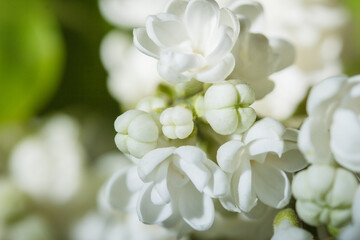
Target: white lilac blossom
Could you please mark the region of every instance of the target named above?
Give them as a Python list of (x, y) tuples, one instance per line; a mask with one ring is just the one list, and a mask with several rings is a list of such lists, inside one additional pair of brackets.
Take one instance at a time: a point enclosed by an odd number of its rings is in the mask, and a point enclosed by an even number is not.
[(351, 218), (351, 209), (356, 189), (359, 185), (355, 176), (350, 172), (342, 168), (337, 168), (330, 165), (321, 165), (313, 164), (307, 169), (296, 174), (293, 180), (292, 190), (293, 194), (296, 199), (296, 209), (300, 218), (308, 224), (314, 226), (325, 224), (329, 226), (338, 228), (347, 224)]
[(154, 117), (150, 114), (143, 111), (137, 110), (129, 110), (118, 117), (115, 122), (115, 129), (117, 133), (115, 137), (115, 142), (120, 151), (124, 153), (128, 153), (138, 158), (142, 157), (148, 152), (156, 148), (159, 135), (159, 129)]
[(255, 100), (255, 93), (248, 85), (236, 80), (230, 80), (220, 83), (214, 84), (206, 91), (203, 102), (203, 112), (206, 119), (214, 131), (222, 135), (227, 135), (237, 133), (241, 133), (247, 130), (254, 122), (256, 118), (256, 114), (254, 110), (249, 107)]
[(147, 97), (140, 100), (136, 106), (136, 109), (146, 112), (150, 113), (151, 112), (156, 111), (156, 110), (165, 108), (167, 105), (167, 103), (165, 99), (159, 97), (149, 96), (151, 97)]
[(161, 114), (160, 118), (160, 122), (162, 125), (162, 131), (167, 138), (174, 139), (184, 139), (188, 137), (192, 132), (194, 128), (193, 116), (192, 112), (188, 109), (184, 107), (180, 106), (177, 106), (165, 109)]
[(337, 163), (353, 171), (360, 172), (360, 80), (360, 76), (355, 76), (350, 78), (342, 75), (326, 79), (314, 86), (310, 93), (307, 103), (307, 112), (309, 116), (302, 125), (299, 136), (299, 147), (307, 159), (311, 163), (332, 163), (334, 158)]
[(226, 176), (216, 164), (207, 158), (206, 154), (198, 148), (193, 146), (183, 146), (178, 148), (173, 147), (156, 149), (150, 152), (141, 159), (138, 168), (139, 176), (145, 183), (138, 200), (137, 211), (139, 218), (142, 222), (149, 224), (160, 224), (167, 227), (174, 227), (183, 221), (195, 230), (202, 231), (210, 228), (214, 221), (215, 211), (212, 198), (217, 198), (223, 196), (227, 190), (227, 185)]
[(18, 186), (35, 200), (44, 203), (63, 204), (71, 200), (78, 192), (84, 179), (84, 168), (85, 152), (79, 138), (79, 126), (73, 119), (66, 115), (56, 115), (48, 120), (39, 132), (25, 138), (16, 145), (10, 157), (10, 175)]
[(222, 81), (233, 71), (235, 62), (231, 51), (238, 37), (240, 29), (238, 21), (232, 12), (225, 8), (219, 8), (218, 4), (213, 0), (194, 0), (190, 1), (182, 0), (172, 0), (167, 6), (164, 13), (153, 15), (148, 17), (146, 23), (146, 28), (139, 28), (134, 30), (134, 44), (139, 50), (148, 55), (158, 59), (158, 73), (166, 80), (175, 83), (186, 82), (193, 78), (203, 82), (211, 82)]
[(294, 211), (293, 210), (288, 208), (289, 209), (285, 209), (278, 213), (274, 220), (274, 234), (271, 240), (286, 240), (290, 239), (295, 240), (312, 240), (314, 239), (312, 235), (307, 231), (299, 227), (299, 221)]
[(255, 206), (259, 200), (267, 205), (276, 208), (281, 208), (288, 205), (291, 195), (289, 178), (285, 172), (294, 172), (306, 167), (306, 162), (297, 148), (297, 130), (293, 129), (287, 129), (280, 123), (268, 117), (257, 122), (242, 136), (240, 140), (233, 140), (226, 143), (219, 148), (217, 156), (217, 160), (220, 167), (227, 173), (230, 182), (230, 193), (224, 198), (220, 199), (223, 206), (229, 211), (242, 212), (240, 211), (248, 212)]
[[(156, 60), (139, 52), (132, 43), (131, 37), (120, 31), (113, 30), (112, 32), (108, 33), (102, 41), (100, 50), (102, 62), (108, 73), (107, 86), (110, 94), (126, 109), (130, 109), (136, 106), (137, 102), (143, 98), (152, 95), (155, 91), (157, 86), (162, 80), (157, 72), (156, 65)], [(141, 70), (139, 70), (139, 66), (141, 66)]]
[(352, 210), (352, 223), (347, 226), (340, 232), (339, 236), (339, 240), (356, 240), (360, 239), (360, 190), (360, 186), (359, 186), (356, 191), (355, 196), (353, 203)]
[(39, 215), (32, 214), (16, 222), (9, 227), (4, 233), (5, 236), (4, 239), (13, 240), (43, 240), (54, 239), (53, 231), (46, 219)]

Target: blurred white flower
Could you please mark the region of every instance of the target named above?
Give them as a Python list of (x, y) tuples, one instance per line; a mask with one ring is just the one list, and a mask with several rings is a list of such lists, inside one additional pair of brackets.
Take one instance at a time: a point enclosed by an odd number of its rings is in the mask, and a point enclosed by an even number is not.
[(254, 122), (256, 118), (256, 114), (254, 110), (249, 107), (255, 100), (255, 93), (248, 85), (236, 80), (227, 81), (215, 84), (208, 88), (205, 94), (203, 102), (204, 114), (206, 119), (215, 132), (223, 135), (227, 135), (235, 133), (240, 133), (246, 131)]
[(255, 31), (253, 26), (263, 13), (262, 5), (254, 1), (244, 0), (236, 0), (229, 7), (236, 15), (240, 22), (241, 29), (239, 37), (235, 46), (232, 51), (236, 61), (234, 70), (229, 77), (236, 79), (240, 79), (249, 84), (255, 91), (256, 95), (256, 99), (260, 99), (273, 90), (274, 85), (272, 81), (270, 81), (269, 76), (275, 72), (277, 72), (289, 66), (294, 62), (295, 54), (294, 47), (288, 42), (279, 38), (268, 38), (264, 35)]
[[(0, 181), (0, 225), (17, 218), (21, 215), (25, 213), (29, 206), (28, 200), (25, 194), (9, 179), (1, 178)], [(1, 237), (1, 228), (0, 230), (0, 239)]]
[(166, 107), (167, 105), (167, 103), (165, 99), (158, 97), (157, 97), (152, 96), (141, 99), (136, 106), (136, 109), (149, 113), (158, 109), (161, 109)]
[[(294, 112), (298, 104), (302, 101), (306, 94), (309, 87), (320, 80), (333, 75), (341, 73), (341, 62), (340, 55), (343, 43), (342, 31), (345, 27), (347, 20), (347, 13), (341, 6), (340, 1), (297, 0), (295, 1), (281, 0), (257, 0), (264, 6), (264, 16), (258, 17), (261, 21), (257, 25), (255, 30), (251, 29), (251, 32), (260, 32), (272, 38), (276, 38), (280, 37), (288, 41), (294, 45), (296, 52), (295, 65), (270, 76), (271, 80), (275, 81), (275, 86), (274, 90), (262, 99), (254, 104), (254, 108), (258, 114), (279, 119), (286, 119)], [(235, 0), (218, 0), (220, 6), (230, 6), (242, 1)]]
[(143, 111), (137, 110), (129, 110), (118, 117), (115, 121), (114, 125), (117, 132), (115, 138), (115, 142), (120, 151), (124, 153), (129, 153), (135, 157), (139, 158), (143, 156), (150, 151), (156, 147), (159, 136), (159, 129), (155, 120), (150, 114)]
[(138, 220), (136, 214), (131, 214), (120, 216), (110, 216), (102, 215), (98, 213), (94, 212), (89, 212), (76, 223), (73, 228), (71, 232), (71, 240), (120, 240), (124, 239), (129, 240), (175, 240), (176, 238), (174, 235), (161, 228), (157, 226), (153, 226), (145, 225)]
[(288, 204), (291, 196), (290, 183), (286, 172), (294, 172), (304, 168), (307, 164), (300, 153), (297, 148), (297, 131), (294, 129), (287, 129), (280, 123), (268, 117), (257, 122), (238, 140), (233, 140), (226, 143), (219, 148), (217, 155), (217, 160), (221, 168), (227, 173), (230, 182), (230, 191), (228, 195), (220, 200), (225, 209), (230, 211), (241, 212), (241, 211), (248, 212), (256, 205), (259, 200), (269, 206), (276, 208), (282, 208)]
[(188, 137), (192, 132), (194, 128), (193, 116), (192, 112), (188, 109), (184, 107), (180, 106), (177, 106), (165, 109), (161, 114), (160, 118), (160, 122), (162, 125), (162, 130), (165, 136), (171, 139), (184, 139)]
[(314, 226), (318, 226), (324, 224), (334, 227), (342, 227), (350, 221), (351, 217), (351, 209), (356, 189), (359, 185), (355, 176), (350, 172), (342, 168), (338, 168), (328, 165), (317, 165), (315, 164), (295, 175), (292, 185), (292, 190), (293, 194), (296, 199), (296, 209), (300, 218), (308, 224)]
[(56, 115), (47, 121), (39, 132), (24, 139), (15, 147), (10, 157), (10, 170), (11, 176), (20, 188), (26, 193), (36, 200), (43, 203), (49, 203), (62, 204), (70, 200), (78, 191), (83, 179), (83, 167), (85, 155), (84, 150), (79, 140), (79, 127), (73, 119), (65, 115)]
[(231, 51), (238, 37), (239, 31), (239, 22), (230, 10), (224, 8), (220, 9), (217, 3), (213, 0), (194, 0), (190, 1), (182, 0), (171, 0), (164, 13), (157, 14), (148, 17), (146, 23), (146, 28), (139, 28), (134, 30), (134, 44), (143, 53), (158, 59), (158, 73), (166, 80), (174, 83), (185, 82), (194, 78), (202, 82), (211, 82), (222, 81), (232, 72), (235, 62)]
[(285, 209), (278, 213), (274, 220), (274, 234), (271, 240), (286, 240), (290, 239), (295, 240), (312, 240), (314, 239), (312, 235), (307, 231), (303, 229), (298, 226), (299, 222), (295, 213), (293, 210), (288, 208), (289, 209)]
[(116, 100), (120, 102), (125, 109), (134, 108), (139, 100), (154, 93), (158, 84), (160, 83), (161, 79), (157, 72), (156, 64), (156, 60), (139, 52), (133, 45), (131, 39), (127, 34), (114, 30), (105, 37), (102, 42), (100, 51), (103, 64), (108, 73), (107, 87), (110, 93)]
[(50, 225), (45, 219), (40, 216), (36, 215), (30, 215), (13, 224), (6, 232), (6, 238), (4, 239), (11, 240), (45, 240), (54, 239), (53, 233)]
[(339, 240), (356, 240), (360, 239), (360, 190), (360, 186), (359, 186), (356, 191), (353, 203), (352, 210), (352, 223), (347, 226), (341, 231), (339, 236)]
[(148, 15), (156, 14), (162, 11), (165, 7), (168, 0), (152, 0), (150, 5), (148, 0), (100, 0), (99, 4), (102, 15), (111, 23), (117, 26), (129, 28), (138, 27), (145, 25), (145, 20)]
[(138, 168), (139, 176), (145, 183), (140, 195), (137, 205), (137, 212), (140, 220), (145, 223), (150, 224), (159, 224), (169, 228), (175, 227), (184, 221), (191, 227), (196, 230), (201, 231), (208, 229), (213, 224), (215, 212), (212, 198), (217, 198), (222, 196), (227, 192), (226, 176), (216, 164), (207, 158), (206, 154), (198, 148), (193, 146), (183, 146), (176, 149), (173, 147), (156, 149), (150, 152), (141, 159)]
[(331, 163), (335, 160), (341, 165), (353, 171), (360, 172), (360, 80), (360, 76), (357, 76), (349, 78), (345, 76), (336, 76), (324, 80), (318, 84), (311, 90), (307, 103), (307, 112), (309, 116), (303, 124), (300, 131), (299, 138), (299, 147), (307, 159), (311, 163)]

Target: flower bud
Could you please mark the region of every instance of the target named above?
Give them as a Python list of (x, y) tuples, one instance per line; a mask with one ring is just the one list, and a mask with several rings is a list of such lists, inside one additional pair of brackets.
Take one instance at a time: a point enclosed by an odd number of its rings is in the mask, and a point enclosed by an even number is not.
[(188, 109), (180, 106), (168, 108), (163, 111), (160, 117), (160, 122), (163, 126), (162, 125), (162, 130), (165, 136), (171, 139), (184, 139), (188, 137), (192, 132), (194, 128), (193, 116), (192, 112)]
[(157, 109), (165, 108), (167, 104), (166, 105), (166, 101), (163, 98), (151, 96), (149, 97), (147, 97), (140, 100), (136, 107), (136, 109), (146, 112), (151, 112)]
[(138, 158), (140, 158), (148, 152), (155, 148), (156, 148), (159, 135), (159, 130), (157, 125), (155, 121), (151, 115), (143, 111), (137, 110), (129, 110), (123, 114), (118, 117), (115, 122), (115, 129), (118, 133), (115, 137), (115, 142), (120, 151), (130, 154)]
[(232, 80), (212, 85), (206, 92), (204, 98), (204, 111), (205, 117), (214, 131), (220, 134), (225, 135), (244, 132), (253, 124), (256, 118), (256, 114), (254, 110), (249, 107), (255, 100), (255, 96), (254, 92), (250, 87), (250, 86), (239, 81)]
[(292, 188), (294, 196), (297, 200), (296, 205), (296, 209), (301, 219), (305, 221), (308, 224), (314, 226), (318, 226), (322, 224), (330, 225), (334, 227), (340, 227), (349, 222), (351, 218), (351, 209), (356, 189), (358, 185), (356, 177), (350, 172), (342, 168), (338, 168), (328, 165), (312, 165), (307, 169), (298, 173), (294, 178)]

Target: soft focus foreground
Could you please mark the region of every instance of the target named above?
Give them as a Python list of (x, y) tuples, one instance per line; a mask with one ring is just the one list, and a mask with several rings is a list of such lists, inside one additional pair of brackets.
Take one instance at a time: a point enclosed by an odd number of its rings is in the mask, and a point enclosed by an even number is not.
[(360, 61), (360, 6), (357, 1), (315, 0), (260, 0), (152, 0), (100, 0), (96, 3), (83, 0), (14, 0), (0, 3), (0, 240), (41, 240), (188, 239), (360, 239), (359, 225), (360, 121), (360, 85), (358, 65)]

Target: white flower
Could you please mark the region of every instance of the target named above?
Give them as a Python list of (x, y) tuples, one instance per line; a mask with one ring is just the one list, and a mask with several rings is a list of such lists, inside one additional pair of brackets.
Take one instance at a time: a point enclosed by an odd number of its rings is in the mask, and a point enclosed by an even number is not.
[(206, 119), (215, 132), (223, 135), (227, 135), (235, 133), (240, 133), (246, 131), (254, 122), (256, 118), (256, 114), (254, 110), (249, 107), (255, 100), (255, 95), (253, 90), (248, 85), (236, 80), (230, 80), (220, 83), (214, 84), (206, 91), (203, 102), (204, 108), (204, 115)]
[(38, 215), (33, 214), (26, 217), (17, 222), (9, 227), (8, 231), (5, 232), (6, 236), (6, 239), (13, 240), (20, 240), (24, 239), (29, 240), (43, 240), (54, 239), (53, 230), (48, 222), (42, 217)]
[(150, 152), (140, 160), (138, 171), (140, 177), (145, 183), (138, 200), (137, 211), (140, 220), (145, 223), (150, 224), (160, 224), (167, 227), (173, 227), (184, 221), (193, 229), (201, 231), (210, 228), (213, 223), (215, 212), (212, 198), (216, 198), (224, 195), (227, 191), (226, 176), (216, 164), (207, 158), (206, 154), (198, 148), (193, 146), (183, 146), (176, 149), (173, 147), (156, 149)]
[(188, 109), (180, 106), (175, 107), (167, 108), (162, 113), (160, 117), (160, 122), (163, 126), (162, 125), (162, 130), (165, 136), (171, 139), (184, 139), (188, 137), (192, 132), (194, 128), (193, 116), (192, 112)]
[(290, 239), (295, 240), (312, 240), (314, 239), (312, 235), (307, 231), (299, 227), (297, 216), (293, 210), (288, 208), (289, 209), (285, 209), (278, 213), (274, 220), (274, 234), (271, 240), (286, 240)]
[(335, 227), (340, 227), (348, 223), (351, 217), (351, 208), (358, 182), (354, 175), (350, 172), (342, 168), (338, 168), (328, 165), (313, 165), (297, 174), (294, 178), (292, 188), (293, 193), (296, 200), (296, 209), (300, 218), (310, 225), (315, 226), (326, 224)]
[[(139, 100), (154, 93), (158, 84), (162, 81), (157, 71), (156, 66), (156, 60), (139, 52), (133, 45), (130, 37), (126, 34), (116, 30), (111, 31), (113, 32), (108, 33), (102, 41), (100, 50), (101, 58), (103, 64), (108, 73), (107, 86), (110, 93), (125, 109), (130, 109), (136, 106)], [(139, 70), (139, 65), (142, 68)]]
[(360, 191), (360, 186), (359, 186), (356, 191), (353, 203), (352, 210), (352, 224), (350, 224), (343, 229), (340, 233), (339, 238), (341, 240), (356, 240), (360, 239)]
[(128, 153), (138, 158), (143, 156), (150, 151), (156, 147), (159, 135), (159, 130), (157, 124), (152, 116), (148, 113), (138, 110), (129, 110), (118, 117), (115, 121), (115, 130), (118, 132), (115, 137), (115, 142), (120, 151), (124, 153)]
[(326, 79), (318, 84), (311, 90), (307, 103), (307, 111), (309, 116), (303, 124), (300, 131), (299, 138), (299, 147), (304, 154), (307, 160), (311, 163), (329, 163), (333, 162), (333, 158), (341, 165), (353, 171), (360, 172), (360, 80), (360, 76), (348, 78), (345, 76), (337, 76)]
[(65, 115), (58, 115), (51, 118), (42, 128), (39, 132), (24, 139), (15, 147), (10, 157), (10, 173), (16, 184), (26, 193), (41, 203), (48, 203), (63, 204), (71, 200), (76, 194), (80, 188), (84, 177), (83, 173), (84, 167), (85, 152), (79, 140), (79, 127), (73, 119)]
[(306, 166), (306, 162), (297, 148), (297, 131), (293, 129), (286, 129), (282, 124), (272, 119), (266, 118), (257, 122), (243, 135), (241, 140), (233, 140), (226, 143), (219, 148), (217, 158), (220, 167), (226, 172), (230, 179), (230, 194), (224, 198), (220, 199), (222, 204), (227, 210), (239, 212), (243, 211), (248, 212), (256, 205), (258, 200), (269, 206), (276, 208), (281, 208), (287, 205), (291, 196), (289, 179), (285, 172), (294, 172), (299, 170)]
[(228, 7), (236, 14), (240, 21), (241, 31), (237, 42), (232, 51), (236, 62), (234, 70), (229, 77), (236, 79), (240, 79), (249, 84), (255, 91), (257, 99), (261, 99), (272, 90), (274, 86), (273, 82), (268, 79), (270, 75), (287, 67), (293, 63), (295, 55), (294, 47), (288, 42), (282, 39), (274, 38), (269, 39), (263, 34), (251, 32), (251, 25), (262, 15), (263, 11), (262, 7), (259, 3), (252, 1), (236, 1)]
[(141, 99), (136, 106), (136, 109), (149, 113), (158, 109), (161, 109), (166, 107), (167, 105), (167, 103), (165, 99), (158, 97), (157, 97), (152, 96)]
[(239, 22), (230, 10), (224, 8), (220, 9), (217, 3), (213, 0), (172, 0), (167, 7), (164, 13), (147, 17), (146, 28), (139, 28), (134, 30), (134, 44), (139, 50), (148, 55), (158, 59), (158, 72), (164, 79), (174, 83), (185, 82), (194, 78), (202, 82), (214, 82), (224, 80), (233, 70), (235, 62), (231, 52), (239, 33)]
[(99, 5), (101, 12), (105, 19), (116, 26), (129, 28), (138, 27), (144, 25), (147, 15), (155, 14), (163, 10), (168, 0), (152, 0), (150, 5), (148, 0), (100, 0)]

